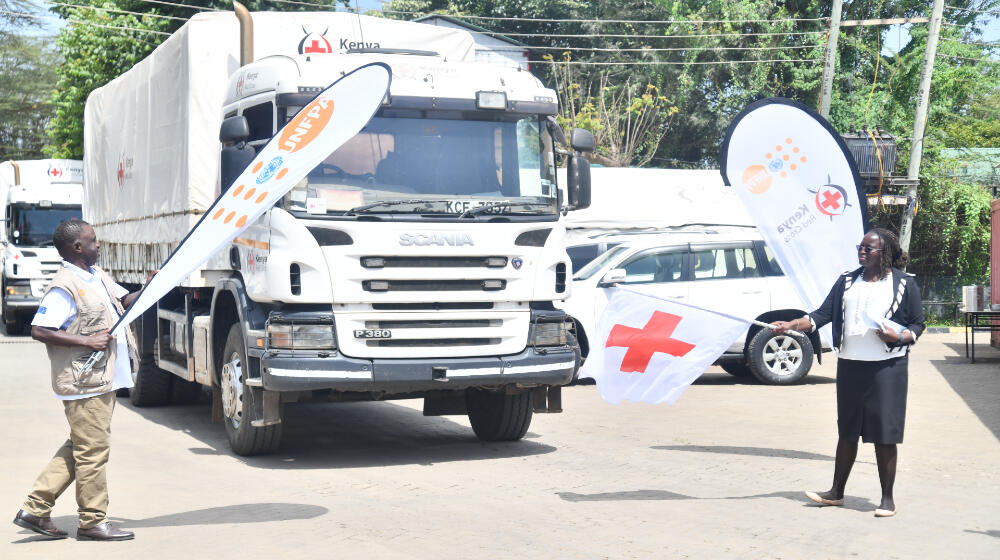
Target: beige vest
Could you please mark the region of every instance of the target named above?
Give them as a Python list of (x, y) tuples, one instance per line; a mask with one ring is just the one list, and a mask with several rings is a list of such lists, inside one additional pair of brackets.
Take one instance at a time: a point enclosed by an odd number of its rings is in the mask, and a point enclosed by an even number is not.
[[(46, 346), (51, 365), (52, 387), (56, 395), (69, 396), (106, 393), (112, 389), (117, 343), (112, 343), (88, 373), (81, 375), (80, 371), (94, 351), (78, 346), (71, 347), (51, 345)], [(102, 295), (98, 290), (106, 289), (112, 303), (120, 315), (124, 313), (121, 303), (112, 295), (114, 283), (103, 270), (95, 266), (96, 275), (105, 286), (86, 282), (72, 270), (64, 266), (56, 273), (45, 294), (55, 288), (63, 289), (73, 297), (77, 310), (76, 318), (65, 330), (70, 334), (87, 336), (109, 330), (117, 320), (107, 307)], [(130, 353), (130, 358), (134, 358), (136, 345), (130, 328), (125, 328), (127, 343)]]

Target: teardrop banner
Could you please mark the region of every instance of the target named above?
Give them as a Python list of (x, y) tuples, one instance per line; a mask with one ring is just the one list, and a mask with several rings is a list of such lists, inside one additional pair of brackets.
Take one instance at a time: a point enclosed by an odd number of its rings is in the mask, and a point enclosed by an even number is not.
[(825, 119), (808, 107), (794, 100), (776, 97), (760, 100), (750, 104), (735, 118), (728, 130), (721, 154), (721, 171), (724, 182), (735, 189), (767, 245), (809, 311), (819, 308), (840, 273), (859, 267), (856, 246), (868, 229), (867, 202), (857, 166), (842, 138)]
[(212, 256), (231, 242), (331, 153), (363, 129), (380, 106), (388, 91), (391, 80), (391, 69), (382, 62), (362, 66), (343, 76), (320, 93), (281, 129), (259, 152), (247, 167), (219, 197), (177, 247), (112, 329), (112, 335), (128, 325)]

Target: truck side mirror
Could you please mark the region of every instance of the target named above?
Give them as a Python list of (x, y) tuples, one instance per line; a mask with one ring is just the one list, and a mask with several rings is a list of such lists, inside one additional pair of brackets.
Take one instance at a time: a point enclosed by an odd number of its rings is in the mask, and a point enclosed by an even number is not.
[(623, 283), (626, 279), (627, 274), (625, 269), (613, 269), (604, 276), (598, 284), (598, 287), (613, 287), (619, 283)]
[(575, 210), (584, 209), (589, 207), (591, 203), (591, 185), (590, 164), (585, 158), (579, 155), (574, 155), (569, 158), (567, 170), (567, 193), (568, 203), (571, 208)]
[(233, 143), (245, 140), (249, 137), (249, 128), (248, 123), (245, 117), (241, 115), (237, 115), (224, 119), (220, 128), (220, 141), (225, 144), (229, 143)]
[(594, 152), (595, 148), (595, 140), (593, 134), (587, 130), (579, 128), (575, 128), (571, 130), (570, 141), (570, 146), (575, 150), (581, 152)]
[(556, 145), (565, 146), (566, 144), (566, 139), (563, 131), (553, 116), (549, 115), (546, 119), (548, 129), (554, 140)]

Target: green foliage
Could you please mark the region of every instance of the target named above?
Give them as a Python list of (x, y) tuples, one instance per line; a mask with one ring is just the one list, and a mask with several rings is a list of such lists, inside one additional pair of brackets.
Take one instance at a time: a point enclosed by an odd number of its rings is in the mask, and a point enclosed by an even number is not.
[(59, 57), (51, 42), (51, 38), (20, 35), (12, 35), (0, 42), (0, 161), (10, 159), (36, 159), (42, 157), (42, 148), (46, 141), (44, 130), (51, 114), (48, 97), (56, 81), (55, 68)]

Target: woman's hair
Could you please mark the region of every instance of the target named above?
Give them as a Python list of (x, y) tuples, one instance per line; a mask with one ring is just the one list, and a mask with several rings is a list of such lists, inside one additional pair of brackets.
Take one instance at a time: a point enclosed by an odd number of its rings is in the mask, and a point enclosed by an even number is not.
[(880, 262), (879, 278), (884, 278), (888, 275), (892, 267), (901, 268), (905, 267), (909, 261), (909, 257), (901, 248), (898, 237), (892, 232), (883, 228), (874, 228), (868, 232), (873, 233), (878, 236), (881, 241)]

